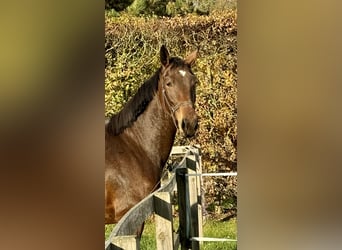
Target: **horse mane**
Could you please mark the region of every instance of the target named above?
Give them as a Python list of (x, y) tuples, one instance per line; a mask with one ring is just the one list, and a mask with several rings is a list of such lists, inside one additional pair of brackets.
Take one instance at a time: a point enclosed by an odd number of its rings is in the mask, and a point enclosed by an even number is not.
[[(125, 129), (133, 125), (133, 124), (137, 119), (146, 109), (148, 105), (154, 97), (155, 94), (158, 90), (158, 85), (161, 68), (159, 68), (151, 78), (143, 83), (143, 85), (139, 88), (137, 92), (125, 105), (121, 111), (109, 118), (105, 125), (105, 129), (107, 134), (114, 135), (118, 135), (122, 133)], [(177, 57), (172, 57), (169, 62), (171, 67), (171, 69), (177, 67), (184, 67), (185, 65), (184, 61)]]
[(124, 129), (130, 127), (145, 110), (150, 102), (153, 98), (158, 89), (158, 87), (160, 68), (150, 79), (144, 82), (142, 86), (138, 89), (137, 93), (128, 101), (120, 112), (110, 117), (109, 121), (106, 125), (106, 132), (112, 135), (117, 135), (123, 132)]

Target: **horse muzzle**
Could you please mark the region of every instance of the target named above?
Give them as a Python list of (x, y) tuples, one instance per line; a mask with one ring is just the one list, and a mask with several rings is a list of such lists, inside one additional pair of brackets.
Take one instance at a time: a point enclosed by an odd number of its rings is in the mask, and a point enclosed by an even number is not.
[(184, 136), (190, 138), (188, 137), (193, 137), (195, 135), (196, 131), (198, 128), (198, 119), (196, 115), (193, 119), (183, 118), (180, 123), (181, 123), (181, 126), (180, 126), (182, 133), (183, 131)]

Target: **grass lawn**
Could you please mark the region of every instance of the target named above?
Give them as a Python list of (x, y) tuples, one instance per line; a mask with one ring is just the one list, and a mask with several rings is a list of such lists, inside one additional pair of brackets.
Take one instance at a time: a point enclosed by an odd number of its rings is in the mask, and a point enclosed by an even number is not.
[[(205, 237), (225, 238), (236, 239), (237, 239), (237, 225), (236, 220), (235, 218), (228, 221), (223, 222), (211, 220), (206, 221), (206, 222), (203, 227), (203, 233)], [(213, 249), (220, 250), (236, 250), (237, 248), (237, 243), (235, 242), (204, 242), (202, 247), (201, 248), (201, 249), (210, 250), (215, 250)]]
[[(226, 238), (237, 239), (237, 226), (236, 219), (234, 218), (230, 220), (223, 222), (212, 220), (207, 220), (203, 227), (203, 233), (205, 237)], [(149, 219), (145, 224), (145, 226), (141, 241), (141, 250), (151, 250), (156, 249), (155, 232), (155, 227), (152, 219)], [(204, 242), (200, 249), (211, 250), (237, 250), (237, 242)], [(107, 238), (114, 227), (114, 225), (105, 225), (105, 238)], [(178, 226), (176, 220), (174, 223), (177, 228)]]

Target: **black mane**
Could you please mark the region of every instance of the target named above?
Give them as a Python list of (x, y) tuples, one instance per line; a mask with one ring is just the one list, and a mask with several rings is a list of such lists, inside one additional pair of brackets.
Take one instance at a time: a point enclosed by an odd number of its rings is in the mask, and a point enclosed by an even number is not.
[(140, 87), (137, 92), (126, 104), (122, 110), (118, 113), (113, 115), (106, 126), (106, 132), (112, 135), (117, 135), (123, 132), (124, 129), (131, 126), (137, 119), (139, 115), (143, 113), (154, 96), (158, 89), (158, 85), (160, 69), (155, 74)]
[[(108, 123), (106, 122), (105, 128), (107, 133), (111, 135), (117, 135), (123, 132), (127, 128), (131, 126), (136, 121), (140, 114), (144, 112), (158, 90), (159, 75), (161, 70), (161, 67), (149, 80), (145, 81), (143, 85), (139, 88), (137, 92), (126, 104), (122, 110), (118, 113), (113, 115), (110, 119)], [(177, 57), (171, 57), (169, 63), (171, 68), (178, 67), (184, 67), (185, 65), (184, 61)]]

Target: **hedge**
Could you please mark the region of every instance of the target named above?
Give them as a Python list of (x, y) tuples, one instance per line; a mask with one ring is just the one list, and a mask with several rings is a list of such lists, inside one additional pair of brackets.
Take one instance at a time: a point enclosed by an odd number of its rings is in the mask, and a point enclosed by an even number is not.
[[(196, 107), (200, 120), (198, 133), (195, 139), (184, 139), (177, 135), (175, 145), (198, 144), (202, 147), (203, 172), (217, 172), (236, 171), (237, 153), (237, 32), (237, 12), (233, 11), (214, 12), (207, 16), (188, 15), (183, 17), (159, 18), (134, 17), (125, 15), (115, 18), (105, 18), (105, 113), (107, 117), (119, 111), (126, 102), (137, 90), (141, 84), (153, 74), (160, 65), (159, 58), (159, 50), (162, 44), (166, 45), (171, 55), (183, 57), (195, 49), (199, 49), (199, 57), (193, 69), (199, 80), (197, 88), (197, 100)], [(218, 206), (229, 209), (236, 205), (236, 181), (229, 178), (216, 178), (207, 180), (208, 206)]]

